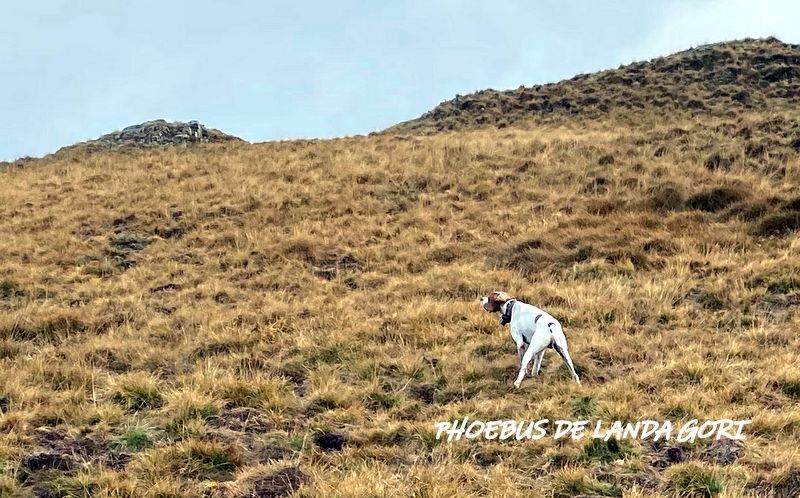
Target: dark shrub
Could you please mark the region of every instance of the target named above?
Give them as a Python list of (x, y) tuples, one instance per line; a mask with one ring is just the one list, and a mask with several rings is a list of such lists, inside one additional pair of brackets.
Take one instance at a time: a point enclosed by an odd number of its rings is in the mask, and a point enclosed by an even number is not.
[(686, 103), (687, 108), (697, 110), (703, 109), (705, 108), (705, 104), (700, 100), (696, 99), (691, 99)]
[(622, 249), (609, 253), (605, 259), (607, 262), (615, 265), (630, 259), (632, 265), (638, 270), (645, 269), (648, 267), (648, 261), (645, 255), (636, 251), (631, 251)]
[(731, 165), (731, 159), (723, 157), (717, 153), (706, 159), (704, 163), (705, 168), (712, 170), (728, 170)]
[(521, 252), (532, 249), (538, 249), (542, 247), (542, 241), (539, 239), (529, 239), (531, 240), (523, 241), (516, 245), (514, 251), (517, 252)]
[(598, 160), (598, 165), (611, 165), (615, 163), (615, 160), (613, 155), (609, 154), (601, 156)]
[(139, 251), (145, 249), (150, 244), (151, 240), (145, 235), (123, 232), (110, 237), (109, 244), (114, 250), (123, 251)]
[(748, 142), (745, 147), (744, 152), (747, 157), (755, 157), (763, 155), (765, 151), (765, 147), (763, 143)]
[(43, 452), (27, 456), (22, 463), (23, 469), (33, 472), (41, 470), (46, 470), (53, 469), (66, 471), (73, 467), (74, 461), (69, 456), (56, 453), (51, 453)]
[(781, 280), (770, 283), (767, 288), (767, 292), (774, 294), (787, 294), (791, 292), (800, 290), (800, 280), (792, 278), (789, 279)]
[(434, 401), (435, 387), (429, 384), (424, 384), (420, 385), (414, 385), (409, 388), (409, 394), (411, 398), (416, 399), (423, 402), (427, 404), (432, 404)]
[(726, 221), (733, 218), (737, 218), (744, 221), (753, 221), (765, 215), (769, 210), (769, 206), (766, 202), (760, 202), (748, 203), (742, 203), (734, 205), (721, 217)]
[(787, 396), (794, 399), (800, 399), (800, 382), (788, 380), (778, 384), (780, 387), (782, 392)]
[(270, 474), (260, 475), (252, 478), (247, 492), (237, 496), (258, 497), (267, 497), (276, 498), (288, 496), (295, 492), (299, 487), (311, 481), (311, 477), (304, 473), (298, 467), (288, 467)]
[(594, 178), (589, 182), (582, 188), (582, 193), (589, 193), (596, 194), (603, 193), (607, 192), (609, 183), (608, 179), (599, 175), (598, 177)]
[(580, 247), (576, 252), (575, 252), (566, 256), (564, 259), (564, 263), (567, 264), (578, 263), (586, 261), (592, 256), (593, 252), (593, 247), (590, 245)]
[(745, 90), (741, 90), (731, 95), (731, 100), (732, 100), (741, 104), (749, 104), (751, 101), (750, 93)]
[(687, 206), (692, 209), (710, 212), (716, 212), (725, 208), (734, 203), (742, 201), (746, 196), (741, 189), (730, 187), (717, 187), (710, 190), (707, 190), (694, 195), (688, 199)]
[(666, 241), (658, 239), (653, 239), (643, 244), (642, 249), (643, 251), (648, 252), (655, 253), (663, 255), (669, 255), (673, 254), (675, 250), (674, 246), (670, 243)]
[(12, 298), (24, 296), (24, 292), (18, 285), (10, 281), (4, 280), (0, 282), (0, 299), (12, 299)]
[(586, 207), (588, 213), (599, 216), (608, 216), (625, 204), (615, 200), (597, 200), (599, 201), (589, 202)]
[(724, 308), (724, 303), (721, 298), (711, 292), (703, 291), (698, 298), (698, 303), (705, 309), (712, 311), (716, 311), (720, 310)]
[(43, 322), (28, 324), (15, 324), (8, 329), (0, 329), (0, 337), (5, 336), (10, 336), (17, 340), (32, 341), (39, 344), (50, 343), (56, 343), (64, 338), (76, 333), (84, 332), (89, 329), (88, 325), (73, 317), (68, 315), (63, 315), (51, 318)]
[(515, 246), (507, 248), (489, 256), (490, 263), (499, 267), (514, 269), (520, 272), (524, 275), (530, 275), (541, 271), (549, 264), (553, 262), (552, 256), (543, 242), (538, 239), (531, 239), (520, 243)]
[(798, 197), (785, 202), (783, 206), (784, 209), (790, 211), (800, 211), (800, 197)]
[(314, 437), (314, 443), (320, 448), (325, 451), (341, 451), (348, 441), (344, 435), (334, 432), (325, 432), (319, 434)]
[(766, 236), (779, 236), (791, 233), (800, 229), (800, 212), (779, 212), (762, 218), (752, 230), (753, 235)]

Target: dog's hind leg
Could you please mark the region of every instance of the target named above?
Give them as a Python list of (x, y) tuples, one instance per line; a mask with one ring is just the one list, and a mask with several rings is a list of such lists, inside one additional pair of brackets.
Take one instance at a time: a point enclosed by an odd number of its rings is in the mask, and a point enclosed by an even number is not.
[(549, 339), (548, 334), (540, 333), (534, 333), (530, 343), (523, 357), (518, 375), (514, 385), (518, 389), (528, 370), (528, 367), (530, 363), (534, 358), (539, 356), (549, 344)]
[(534, 359), (534, 364), (531, 371), (531, 376), (536, 375), (534, 376), (539, 376), (541, 372), (542, 362), (544, 354), (547, 349), (544, 349), (536, 355)]
[(529, 347), (525, 353), (523, 357), (518, 375), (514, 383), (515, 388), (519, 388), (527, 372), (529, 364), (533, 357), (536, 352), (533, 348)]
[(566, 338), (559, 325), (552, 324), (555, 326), (551, 326), (551, 330), (553, 330), (553, 347), (562, 358), (567, 366), (572, 376), (577, 383), (580, 384), (580, 380), (577, 374), (570, 356), (568, 350)]

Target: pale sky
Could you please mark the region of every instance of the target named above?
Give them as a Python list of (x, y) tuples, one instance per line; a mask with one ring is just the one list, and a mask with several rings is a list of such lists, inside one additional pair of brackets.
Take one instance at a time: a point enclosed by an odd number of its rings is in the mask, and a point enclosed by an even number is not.
[(800, 2), (789, 0), (719, 0), (619, 1), (519, 0), (466, 1), (444, 0), (341, 1), (171, 0), (1, 0), (0, 23), (0, 160), (43, 155), (64, 146), (151, 119), (194, 120), (252, 141), (365, 134), (417, 116), (453, 96), (486, 88), (505, 89), (554, 81), (639, 60), (644, 60), (701, 44), (737, 38), (775, 36), (787, 42), (800, 43)]

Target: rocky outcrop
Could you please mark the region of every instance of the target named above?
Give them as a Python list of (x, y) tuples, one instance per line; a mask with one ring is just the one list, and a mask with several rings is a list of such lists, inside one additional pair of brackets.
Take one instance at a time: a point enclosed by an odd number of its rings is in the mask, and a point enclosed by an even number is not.
[(105, 150), (129, 147), (136, 147), (183, 146), (195, 143), (207, 143), (241, 141), (241, 139), (212, 128), (208, 128), (196, 121), (185, 122), (170, 122), (160, 119), (126, 127), (120, 131), (116, 131), (102, 136), (96, 139), (80, 143), (67, 148), (70, 149), (78, 147), (93, 150)]

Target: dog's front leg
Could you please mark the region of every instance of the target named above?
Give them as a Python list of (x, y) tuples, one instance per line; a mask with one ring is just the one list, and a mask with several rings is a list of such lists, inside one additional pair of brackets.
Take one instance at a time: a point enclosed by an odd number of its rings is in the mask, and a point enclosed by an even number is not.
[(518, 350), (520, 365), (522, 365), (522, 362), (528, 346), (527, 344), (523, 342), (519, 345), (518, 346)]

